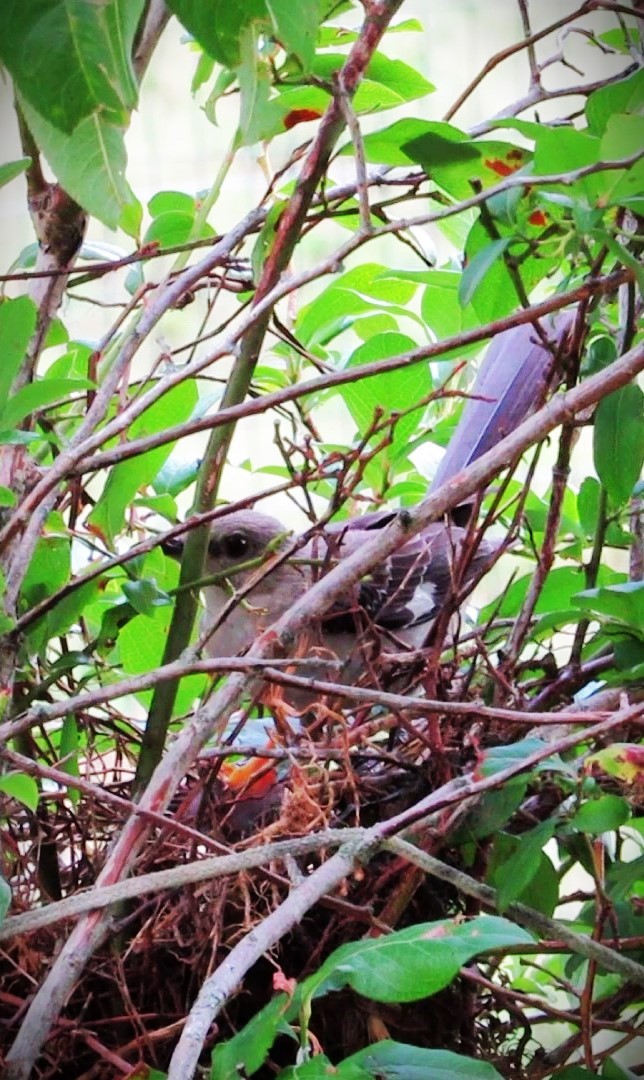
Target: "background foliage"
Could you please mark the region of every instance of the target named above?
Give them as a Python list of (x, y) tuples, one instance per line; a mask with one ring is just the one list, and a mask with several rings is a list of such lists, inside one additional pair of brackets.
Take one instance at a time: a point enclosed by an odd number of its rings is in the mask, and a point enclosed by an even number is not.
[[(644, 534), (641, 479), (644, 446), (641, 229), (644, 194), (644, 84), (640, 3), (560, 4), (535, 31), (529, 4), (518, 1), (525, 37), (491, 59), (444, 116), (427, 111), (432, 73), (397, 56), (404, 37), (432, 33), (432, 11), (422, 27), (401, 1), (271, 0), (12, 1), (0, 13), (0, 57), (13, 84), (23, 157), (0, 166), (0, 183), (23, 183), (36, 241), (7, 255), (0, 312), (0, 533), (3, 862), (3, 1042), (7, 1077), (186, 1076), (375, 1077), (628, 1077), (642, 1074), (642, 683), (644, 675)], [(387, 696), (386, 672), (364, 695), (328, 693), (305, 727), (270, 724), (256, 703), (257, 663), (277, 662), (261, 643), (253, 659), (227, 665), (197, 658), (199, 591), (210, 520), (225, 499), (276, 507), (297, 527), (391, 505), (417, 512), (487, 343), (509, 329), (518, 349), (534, 316), (565, 309), (577, 315), (566, 356), (559, 350), (551, 399), (509, 457), (500, 446), (487, 474), (421, 505), (420, 514), (439, 516), (490, 478), (468, 553), (491, 528), (499, 560), (451, 639), (448, 619), (464, 598), (457, 588), (423, 658)], [(166, 25), (177, 19), (195, 66), (185, 110), (202, 108), (211, 124), (235, 110), (235, 124), (207, 190), (170, 190), (163, 177), (144, 205), (128, 183), (125, 135)], [(526, 91), (466, 131), (457, 111), (509, 54), (525, 58)], [(255, 146), (265, 189), (231, 222), (222, 207), (236, 162)], [(128, 249), (86, 242), (87, 215), (131, 238)], [(280, 625), (282, 640), (321, 610), (309, 604)], [(187, 538), (180, 567), (159, 545), (178, 534)], [(87, 339), (88, 306), (101, 330)]]

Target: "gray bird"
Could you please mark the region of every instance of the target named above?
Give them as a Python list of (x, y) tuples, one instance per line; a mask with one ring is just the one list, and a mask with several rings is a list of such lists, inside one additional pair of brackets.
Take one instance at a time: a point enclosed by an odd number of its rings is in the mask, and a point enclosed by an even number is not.
[[(229, 513), (212, 524), (205, 574), (221, 576), (221, 581), (203, 588), (206, 607), (205, 628), (213, 628), (204, 647), (210, 656), (228, 656), (244, 651), (255, 638), (291, 606), (324, 572), (365, 543), (374, 530), (386, 527), (397, 511), (382, 511), (340, 523), (333, 523), (298, 547), (281, 522), (258, 511), (246, 510)], [(334, 605), (309, 638), (317, 648), (345, 663), (358, 659), (366, 644), (375, 640), (390, 651), (403, 648), (416, 649), (422, 646), (433, 618), (450, 593), (465, 529), (436, 524), (409, 540)], [(490, 555), (493, 547), (482, 543), (468, 566), (464, 582), (470, 581)], [(280, 562), (280, 554), (297, 546), (297, 551)]]
[[(279, 520), (254, 510), (233, 511), (212, 523), (205, 574), (221, 576), (219, 581), (204, 587), (206, 651), (210, 656), (233, 656), (247, 649), (255, 638), (285, 612), (326, 570), (364, 544), (374, 530), (386, 527), (399, 511), (389, 509), (330, 525), (298, 544)], [(432, 621), (450, 593), (467, 585), (489, 559), (494, 547), (482, 542), (461, 574), (459, 565), (465, 531), (461, 526), (471, 510), (464, 506), (451, 522), (432, 525), (404, 544), (333, 606), (317, 627), (313, 627), (301, 651), (310, 648), (320, 657), (335, 657), (344, 665), (338, 681), (353, 682), (378, 650), (418, 649), (425, 643)], [(541, 401), (557, 352), (564, 347), (575, 317), (570, 312), (542, 326), (551, 337), (553, 346), (547, 348), (534, 327), (528, 324), (500, 334), (490, 345), (472, 392), (480, 398), (468, 402), (433, 486), (448, 480), (519, 424)], [(165, 547), (177, 555), (181, 543)]]

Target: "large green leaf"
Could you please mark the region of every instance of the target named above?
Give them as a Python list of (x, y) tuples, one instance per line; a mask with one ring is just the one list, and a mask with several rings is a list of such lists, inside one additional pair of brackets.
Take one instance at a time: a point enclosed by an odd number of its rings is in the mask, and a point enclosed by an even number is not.
[(330, 1075), (337, 1076), (337, 1080), (351, 1080), (354, 1075), (347, 1070), (357, 1066), (364, 1070), (364, 1076), (376, 1080), (465, 1080), (501, 1080), (501, 1076), (493, 1066), (486, 1062), (459, 1055), (450, 1051), (430, 1049), (383, 1040), (358, 1052), (339, 1064)]
[(137, 236), (140, 223), (141, 209), (125, 177), (126, 157), (123, 129), (96, 112), (85, 117), (70, 134), (63, 133), (38, 114), (35, 109), (23, 101), (23, 107), (28, 124), (39, 147), (43, 152), (62, 187), (82, 207), (113, 230), (119, 226), (131, 235)]
[(103, 0), (99, 3), (89, 3), (85, 0), (5, 0), (0, 9), (0, 55), (22, 96), (54, 127), (69, 134), (84, 119), (99, 110), (107, 120), (120, 125), (127, 123), (129, 113), (136, 104), (138, 89), (131, 61), (132, 46), (138, 22), (144, 7), (144, 0)]
[[(556, 267), (559, 259), (539, 251), (529, 244), (524, 237), (516, 237), (513, 226), (496, 220), (498, 239), (492, 240), (489, 231), (479, 218), (473, 225), (468, 235), (465, 249), (470, 287), (460, 292), (461, 300), (470, 302), (481, 324), (504, 316), (515, 309), (519, 301), (519, 294), (513, 275), (500, 254), (505, 244), (514, 261), (525, 292), (529, 294), (537, 283)], [(512, 246), (506, 245), (509, 237)]]
[[(153, 615), (137, 615), (122, 628), (118, 637), (118, 654), (123, 671), (127, 674), (134, 675), (154, 671), (161, 665), (171, 622), (172, 609), (168, 607), (155, 608)], [(173, 715), (180, 715), (189, 710), (195, 700), (203, 691), (207, 681), (204, 675), (196, 674), (181, 679), (173, 711)], [(136, 694), (137, 698), (147, 707), (152, 699), (152, 690)]]
[(278, 1033), (286, 1029), (284, 1017), (290, 1007), (290, 1000), (284, 993), (274, 998), (263, 1008), (232, 1038), (224, 1042), (218, 1042), (213, 1051), (209, 1080), (239, 1080), (241, 1067), (249, 1077), (259, 1069), (264, 1062)]
[(644, 70), (640, 68), (635, 73), (620, 81), (598, 88), (588, 98), (585, 109), (590, 133), (594, 135), (602, 135), (611, 119), (615, 114), (624, 113), (636, 113), (640, 111), (644, 102)]
[(4, 409), (0, 414), (0, 426), (4, 431), (18, 425), (28, 415), (56, 402), (67, 400), (70, 395), (92, 387), (96, 385), (87, 379), (54, 379), (44, 378), (23, 387), (7, 401)]
[[(421, 313), (425, 322), (434, 332), (438, 339), (448, 338), (459, 334), (478, 325), (478, 320), (472, 308), (461, 303), (459, 299), (459, 291), (462, 275), (457, 271), (441, 269), (428, 272), (425, 279), (427, 283), (421, 301)], [(464, 350), (459, 350), (460, 356)], [(481, 348), (477, 344), (476, 349)]]
[(622, 623), (626, 626), (644, 631), (644, 582), (625, 582), (616, 585), (586, 590), (571, 597), (572, 604), (584, 610)]
[(593, 451), (595, 468), (612, 504), (620, 507), (628, 500), (639, 477), (644, 463), (644, 395), (636, 384), (632, 383), (611, 394), (600, 402), (595, 415)]
[[(405, 147), (436, 129), (455, 134), (450, 141), (445, 136), (443, 141), (451, 143), (446, 149), (448, 153), (457, 144), (467, 138), (463, 133), (447, 124), (433, 123), (415, 118), (405, 118), (377, 131), (365, 135), (363, 141), (366, 160), (373, 163), (404, 166), (413, 163), (416, 159), (406, 151)], [(340, 151), (345, 154), (354, 154), (353, 144), (349, 142)]]
[[(425, 364), (386, 373), (340, 387), (340, 393), (354, 418), (361, 436), (367, 432), (378, 412), (383, 420), (393, 413), (407, 411), (414, 403), (430, 394), (432, 383), (429, 367)], [(359, 368), (363, 364), (388, 358), (411, 351), (417, 346), (411, 338), (397, 332), (386, 332), (374, 336), (355, 350), (347, 366)], [(394, 448), (405, 448), (417, 430), (424, 410), (420, 408), (406, 415), (397, 422), (394, 433)]]
[(408, 314), (403, 309), (393, 305), (407, 305), (413, 296), (417, 286), (413, 281), (392, 277), (387, 267), (376, 263), (365, 263), (346, 272), (330, 284), (309, 304), (300, 310), (296, 326), (298, 337), (308, 346), (327, 341), (351, 325), (359, 315), (382, 313), (382, 309), (399, 314)]
[(486, 140), (473, 140), (463, 132), (449, 124), (433, 122), (427, 125), (425, 133), (412, 139), (402, 145), (403, 152), (413, 161), (418, 162), (435, 182), (456, 198), (461, 199), (471, 195), (475, 180), (483, 189), (497, 184), (501, 179), (527, 166), (531, 159), (531, 153), (525, 149), (510, 143)]
[(314, 56), (320, 17), (320, 0), (300, 0), (295, 4), (290, 0), (266, 0), (266, 5), (272, 21), (274, 35), (286, 52), (295, 56), (305, 72), (310, 69)]
[(572, 827), (582, 832), (593, 836), (612, 831), (625, 824), (631, 816), (630, 808), (626, 800), (614, 794), (604, 794), (598, 798), (586, 800), (579, 808), (577, 812), (569, 822)]
[(27, 347), (36, 327), (37, 309), (33, 301), (28, 296), (22, 296), (12, 300), (4, 299), (0, 302), (0, 348), (2, 352), (2, 363), (0, 363), (0, 408), (7, 402), (12, 384), (25, 358)]
[[(116, 465), (111, 471), (102, 493), (89, 518), (91, 524), (101, 530), (105, 537), (112, 540), (122, 527), (126, 510), (139, 490), (152, 482), (171, 452), (174, 444), (166, 444)], [(149, 435), (186, 420), (192, 412), (197, 401), (197, 391), (193, 381), (186, 381), (177, 385), (145, 411), (131, 426), (129, 435), (132, 439)]]
[(510, 243), (510, 237), (503, 237), (492, 241), (478, 252), (465, 267), (459, 288), (459, 300), (464, 308), (472, 301), (487, 275), (497, 262), (501, 260)]
[(520, 898), (536, 876), (543, 868), (543, 847), (554, 834), (556, 821), (548, 819), (527, 832), (517, 836), (501, 833), (494, 841), (494, 856), (490, 878), (497, 892), (497, 908), (501, 913), (514, 901)]
[[(601, 159), (601, 143), (598, 138), (571, 128), (556, 127), (550, 128), (544, 126), (539, 128), (537, 135), (534, 162), (535, 173), (539, 175), (557, 174), (576, 170), (584, 166), (595, 164)], [(581, 192), (591, 204), (595, 201), (604, 184), (601, 174), (585, 176), (573, 186), (566, 186), (566, 192)]]
[(0, 791), (27, 806), (31, 811), (35, 811), (38, 805), (39, 797), (39, 792), (37, 784), (33, 777), (23, 773), (11, 772), (0, 777)]
[(269, 18), (265, 0), (168, 0), (168, 6), (211, 57), (230, 69), (237, 67), (241, 59), (241, 37), (246, 27), (256, 20), (266, 24)]
[(451, 983), (463, 965), (476, 955), (510, 946), (532, 944), (532, 938), (527, 932), (505, 919), (491, 916), (481, 916), (465, 923), (457, 923), (449, 920), (420, 924), (379, 938), (362, 940), (342, 946), (329, 957), (316, 974), (307, 979), (302, 991), (316, 997), (326, 992), (348, 986), (364, 996), (381, 1002), (408, 1002), (432, 995)]
[[(370, 112), (388, 108), (425, 96), (435, 89), (420, 73), (402, 61), (392, 59), (377, 51), (367, 66), (364, 77), (359, 85), (353, 100), (354, 109), (358, 112)], [(313, 74), (328, 82), (341, 69), (346, 61), (346, 55), (339, 53), (321, 53), (316, 56), (312, 66)]]

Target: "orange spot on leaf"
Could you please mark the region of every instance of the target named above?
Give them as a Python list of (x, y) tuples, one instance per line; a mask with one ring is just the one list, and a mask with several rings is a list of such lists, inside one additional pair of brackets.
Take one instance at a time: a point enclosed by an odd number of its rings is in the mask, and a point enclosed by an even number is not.
[(320, 118), (321, 112), (310, 109), (303, 108), (292, 110), (285, 116), (283, 121), (285, 129), (289, 130), (298, 124), (304, 122)]
[(536, 210), (530, 215), (528, 219), (530, 224), (537, 226), (546, 226), (548, 219), (548, 215), (541, 210)]

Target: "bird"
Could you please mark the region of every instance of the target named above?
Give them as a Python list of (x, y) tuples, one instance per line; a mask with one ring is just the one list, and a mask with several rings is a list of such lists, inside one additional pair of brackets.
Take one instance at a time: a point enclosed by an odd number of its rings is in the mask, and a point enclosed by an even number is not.
[[(409, 539), (336, 601), (330, 610), (297, 641), (296, 656), (305, 664), (296, 673), (315, 677), (321, 675), (336, 684), (398, 687), (406, 653), (413, 659), (428, 641), (436, 615), (493, 562), (497, 545), (485, 539), (472, 548), (473, 504), (455, 507), (448, 519), (432, 524)], [(242, 653), (326, 572), (369, 540), (375, 531), (386, 528), (400, 511), (391, 507), (341, 521), (332, 521), (297, 538), (279, 519), (255, 509), (227, 510), (211, 523), (206, 562), (201, 643), (207, 656), (225, 658)], [(492, 447), (542, 402), (553, 373), (554, 362), (565, 350), (574, 322), (574, 313), (565, 313), (549, 324), (519, 326), (496, 337), (489, 348), (459, 422), (431, 486), (434, 490)], [(256, 828), (282, 799), (283, 783), (273, 765), (260, 756), (223, 766), (217, 781), (229, 828), (243, 833)], [(295, 722), (312, 713), (328, 717), (328, 708), (314, 691), (283, 689), (266, 683), (258, 701), (270, 710), (278, 737), (290, 744)], [(176, 539), (164, 545), (167, 554), (180, 555), (182, 541)], [(393, 654), (390, 677), (382, 660)]]
[[(330, 524), (300, 544), (278, 519), (256, 510), (238, 510), (225, 515), (211, 526), (205, 575), (218, 579), (204, 588), (206, 637), (205, 650), (209, 656), (230, 656), (246, 650), (255, 638), (300, 598), (323, 573), (365, 543), (374, 530), (386, 528), (398, 511), (386, 510)], [(435, 523), (412, 538), (339, 599), (308, 637), (317, 654), (341, 662), (340, 680), (345, 681), (367, 646), (377, 640), (380, 648), (418, 650), (423, 644), (432, 620), (455, 584), (454, 574), (467, 530)], [(492, 553), (493, 545), (484, 541), (469, 562), (463, 583), (469, 582)]]
[[(331, 567), (363, 545), (376, 530), (387, 528), (399, 511), (391, 506), (355, 518), (327, 523), (324, 528), (297, 539), (279, 519), (254, 509), (230, 510), (212, 521), (205, 567), (207, 583), (203, 590), (205, 613), (201, 634), (204, 650), (209, 657), (230, 657), (245, 652), (260, 633), (267, 629)], [(496, 545), (484, 539), (473, 552), (466, 540), (472, 506), (457, 507), (454, 517), (431, 525), (408, 540), (340, 599), (299, 644), (299, 653), (335, 661), (338, 682), (353, 683), (364, 677), (380, 652), (418, 651), (426, 643), (433, 621), (449, 597), (469, 585), (492, 559)], [(468, 401), (432, 486), (436, 488), (490, 448), (527, 416), (542, 398), (553, 364), (553, 356), (564, 347), (573, 326), (574, 313), (568, 312), (541, 326), (521, 325), (498, 335), (489, 347)], [(179, 555), (183, 543), (176, 540), (165, 545), (166, 553)]]

